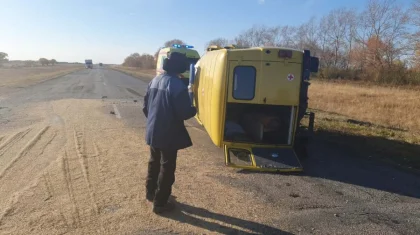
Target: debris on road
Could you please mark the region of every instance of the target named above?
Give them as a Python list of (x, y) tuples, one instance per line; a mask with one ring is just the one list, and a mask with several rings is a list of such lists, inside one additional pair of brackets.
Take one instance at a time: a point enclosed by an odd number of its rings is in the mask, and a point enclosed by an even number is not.
[(289, 196), (295, 198), (300, 197), (300, 195), (296, 193), (290, 193)]

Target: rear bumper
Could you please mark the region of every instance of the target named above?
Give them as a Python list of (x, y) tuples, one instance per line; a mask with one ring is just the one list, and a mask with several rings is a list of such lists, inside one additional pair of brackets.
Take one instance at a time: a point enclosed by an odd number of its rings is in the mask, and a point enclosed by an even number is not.
[(302, 172), (303, 170), (302, 166), (293, 148), (291, 147), (267, 147), (232, 145), (225, 145), (225, 160), (226, 166), (236, 168), (259, 171), (272, 172)]

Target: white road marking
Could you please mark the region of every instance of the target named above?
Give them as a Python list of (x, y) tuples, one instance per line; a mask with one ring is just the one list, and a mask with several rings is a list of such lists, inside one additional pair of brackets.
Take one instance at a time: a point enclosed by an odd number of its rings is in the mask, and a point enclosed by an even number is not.
[(113, 105), (114, 111), (117, 118), (121, 119), (121, 116), (118, 110), (116, 105), (114, 103)]

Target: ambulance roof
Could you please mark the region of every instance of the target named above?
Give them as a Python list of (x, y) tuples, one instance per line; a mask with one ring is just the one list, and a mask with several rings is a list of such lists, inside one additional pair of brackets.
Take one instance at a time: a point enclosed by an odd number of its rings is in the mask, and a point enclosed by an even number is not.
[(207, 54), (220, 53), (225, 53), (229, 56), (228, 60), (236, 60), (241, 61), (239, 60), (249, 61), (253, 60), (258, 61), (256, 60), (263, 61), (283, 61), (286, 59), (290, 62), (301, 63), (303, 56), (303, 50), (298, 50), (289, 48), (281, 47), (257, 47), (239, 48), (224, 48), (219, 50), (207, 51), (206, 55)]
[(230, 48), (227, 50), (234, 51), (256, 51), (273, 50), (287, 50), (292, 51), (299, 52), (303, 53), (303, 50), (294, 49), (285, 47), (267, 47), (263, 46), (261, 47), (257, 47), (239, 48)]
[(165, 47), (160, 49), (159, 54), (165, 54), (169, 52), (176, 52), (185, 53), (187, 57), (198, 58), (200, 57), (199, 53), (196, 50), (192, 49), (194, 47), (187, 45), (183, 45), (175, 44), (171, 47)]

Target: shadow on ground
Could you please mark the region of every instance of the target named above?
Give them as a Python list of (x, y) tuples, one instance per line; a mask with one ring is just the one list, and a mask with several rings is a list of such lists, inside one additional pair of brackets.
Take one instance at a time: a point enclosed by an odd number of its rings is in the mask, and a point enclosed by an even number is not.
[[(420, 146), (387, 139), (378, 137), (354, 136), (331, 132), (323, 131), (318, 131), (308, 149), (309, 157), (301, 160), (305, 172), (294, 174), (331, 180), (388, 192), (410, 197), (420, 198), (420, 175), (413, 167), (420, 167)], [(256, 174), (260, 174), (243, 170), (239, 173)], [(411, 169), (402, 166), (411, 166)], [(391, 159), (394, 163), (389, 163)]]
[(405, 167), (420, 170), (420, 145), (412, 144), (403, 141), (393, 140), (381, 137), (373, 136), (360, 136), (322, 130), (317, 130), (315, 138), (337, 146), (350, 149), (359, 155), (364, 156), (370, 156), (378, 159), (387, 160)]
[[(176, 207), (175, 211), (165, 214), (161, 215), (165, 217), (177, 221), (181, 223), (185, 223), (208, 230), (209, 231), (216, 232), (224, 234), (265, 234), (288, 235), (293, 233), (286, 232), (279, 229), (262, 224), (251, 221), (220, 214), (212, 212), (203, 208), (196, 207), (191, 205), (183, 204), (185, 203), (176, 202), (177, 207)], [(218, 222), (212, 222), (204, 220), (215, 220)], [(175, 201), (174, 197), (172, 200)]]
[[(305, 169), (305, 175), (333, 180), (389, 192), (411, 197), (420, 198), (420, 175), (409, 169), (401, 169), (398, 164), (402, 166), (420, 167), (420, 146), (379, 137), (373, 137), (346, 135), (341, 133), (322, 131), (318, 131), (315, 136), (315, 141), (310, 147), (310, 156), (302, 162)], [(387, 163), (391, 159), (393, 163)]]

